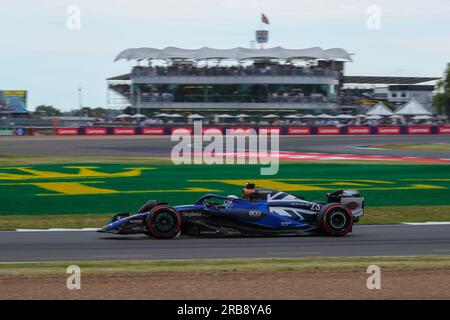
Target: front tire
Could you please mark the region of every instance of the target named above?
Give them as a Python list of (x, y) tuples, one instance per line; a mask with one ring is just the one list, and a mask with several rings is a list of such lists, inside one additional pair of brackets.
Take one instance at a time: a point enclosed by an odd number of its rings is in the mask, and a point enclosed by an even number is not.
[(149, 212), (155, 207), (159, 204), (158, 203), (156, 200), (150, 200), (145, 203), (145, 204), (141, 206), (138, 212), (138, 213), (142, 213)]
[(320, 231), (327, 235), (332, 236), (343, 236), (352, 231), (353, 221), (353, 217), (350, 211), (339, 203), (330, 203), (322, 207), (317, 217), (317, 222), (319, 226)]
[(160, 205), (153, 208), (147, 217), (146, 224), (148, 234), (153, 237), (157, 239), (170, 239), (176, 236), (180, 232), (181, 226), (181, 215), (173, 208), (166, 205)]

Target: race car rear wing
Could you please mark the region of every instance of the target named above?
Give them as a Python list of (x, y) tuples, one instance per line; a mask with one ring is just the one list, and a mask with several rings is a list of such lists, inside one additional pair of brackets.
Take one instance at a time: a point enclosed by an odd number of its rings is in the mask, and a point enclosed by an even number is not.
[(364, 202), (365, 198), (361, 196), (359, 191), (355, 190), (338, 190), (333, 192), (327, 193), (327, 203), (336, 202), (341, 204), (352, 212), (353, 217), (358, 218), (364, 214)]

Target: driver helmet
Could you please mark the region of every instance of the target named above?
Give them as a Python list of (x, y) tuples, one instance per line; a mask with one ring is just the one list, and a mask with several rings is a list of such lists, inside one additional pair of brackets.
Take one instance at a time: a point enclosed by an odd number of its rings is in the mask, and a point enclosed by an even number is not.
[(256, 194), (255, 184), (251, 182), (248, 182), (244, 187), (242, 192), (243, 194), (243, 198), (246, 199), (250, 199), (255, 192)]
[[(224, 200), (224, 205), (227, 206), (231, 204), (232, 202), (233, 201), (226, 199), (228, 200)], [(240, 198), (235, 195), (228, 195), (227, 198), (238, 199)]]

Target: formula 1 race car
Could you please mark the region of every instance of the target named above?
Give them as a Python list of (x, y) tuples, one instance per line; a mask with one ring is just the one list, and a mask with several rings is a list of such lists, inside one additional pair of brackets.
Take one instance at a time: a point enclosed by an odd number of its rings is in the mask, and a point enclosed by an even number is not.
[(299, 196), (295, 196), (278, 190), (263, 188), (256, 188), (253, 183), (247, 183), (243, 190), (242, 199), (235, 196), (224, 196), (209, 194), (202, 197), (193, 205), (184, 205), (172, 207), (166, 203), (150, 200), (141, 207), (137, 214), (121, 213), (115, 215), (109, 223), (97, 231), (124, 235), (131, 234), (144, 234), (159, 239), (170, 239), (179, 234), (193, 236), (267, 236), (298, 235), (306, 233), (315, 233), (333, 236), (342, 236), (352, 231), (353, 223), (358, 221), (364, 213), (364, 199), (356, 190), (341, 190), (328, 193), (326, 202), (310, 202)]

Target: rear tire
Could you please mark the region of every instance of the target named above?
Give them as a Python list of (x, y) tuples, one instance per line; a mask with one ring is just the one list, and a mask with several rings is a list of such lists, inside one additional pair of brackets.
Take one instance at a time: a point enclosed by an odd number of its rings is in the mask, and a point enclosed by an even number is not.
[(147, 217), (146, 224), (148, 235), (149, 235), (157, 239), (170, 239), (176, 236), (180, 232), (181, 226), (181, 215), (173, 208), (166, 205), (158, 205), (152, 209)]
[(330, 203), (322, 207), (317, 217), (317, 222), (321, 231), (325, 234), (331, 236), (343, 236), (352, 231), (353, 221), (353, 217), (350, 211), (339, 203)]

